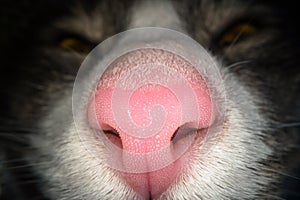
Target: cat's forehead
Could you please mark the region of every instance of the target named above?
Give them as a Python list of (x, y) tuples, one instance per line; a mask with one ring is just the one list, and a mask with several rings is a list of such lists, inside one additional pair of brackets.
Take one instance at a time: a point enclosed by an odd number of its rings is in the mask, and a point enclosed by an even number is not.
[[(81, 4), (77, 4), (71, 7), (70, 8), (72, 14), (62, 18), (54, 23), (55, 27), (63, 30), (70, 31), (84, 35), (95, 40), (103, 38), (104, 32), (108, 29), (112, 29), (117, 26), (122, 26), (122, 30), (147, 26), (150, 27), (163, 27), (185, 32), (182, 23), (182, 21), (178, 13), (174, 2), (167, 0), (144, 0), (132, 1), (125, 6), (121, 0), (114, 0), (113, 3), (96, 3), (94, 7), (90, 8), (86, 8)], [(120, 27), (116, 28), (120, 30)]]
[(258, 5), (256, 1), (238, 0), (205, 0), (197, 1), (193, 0), (189, 1), (169, 0), (147, 0), (129, 1), (113, 0), (109, 1), (95, 2), (87, 8), (81, 4), (70, 5), (70, 9), (72, 14), (62, 18), (54, 23), (54, 27), (82, 35), (92, 40), (97, 41), (101, 40), (105, 37), (127, 29), (139, 27), (163, 27), (189, 33), (192, 25), (197, 35), (203, 38), (208, 38), (210, 34), (215, 33), (227, 23), (236, 18), (240, 18), (246, 15), (250, 16), (257, 12), (266, 13), (266, 8)]

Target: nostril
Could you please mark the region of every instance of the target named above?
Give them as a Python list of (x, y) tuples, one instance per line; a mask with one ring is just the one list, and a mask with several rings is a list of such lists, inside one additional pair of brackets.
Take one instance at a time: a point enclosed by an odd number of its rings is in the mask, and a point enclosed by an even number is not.
[(176, 144), (179, 141), (185, 139), (190, 136), (195, 136), (199, 130), (199, 129), (194, 127), (187, 123), (183, 125), (177, 128), (177, 129), (172, 136), (171, 139), (172, 144)]
[(176, 140), (175, 139), (178, 133), (180, 127), (178, 127), (172, 136), (170, 141), (173, 143), (176, 143)]
[(104, 130), (103, 131), (106, 136), (111, 142), (117, 146), (122, 149), (123, 147), (122, 141), (120, 136), (117, 130), (108, 125), (106, 125)]
[(172, 144), (176, 144), (178, 142), (183, 140), (184, 139), (185, 139), (190, 136), (195, 136), (195, 134), (196, 134), (198, 130), (196, 129), (191, 129), (185, 130), (177, 129), (179, 130), (175, 132), (171, 139)]

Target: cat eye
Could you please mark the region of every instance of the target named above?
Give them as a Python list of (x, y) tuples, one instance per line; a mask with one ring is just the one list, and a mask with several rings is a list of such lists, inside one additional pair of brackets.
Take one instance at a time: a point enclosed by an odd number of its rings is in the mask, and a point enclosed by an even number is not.
[(238, 42), (241, 40), (251, 36), (255, 34), (258, 30), (257, 26), (256, 26), (253, 24), (245, 22), (239, 22), (241, 23), (236, 23), (232, 25), (223, 32), (219, 37), (218, 41), (219, 45), (223, 46), (227, 46)]
[(64, 38), (60, 41), (59, 46), (64, 49), (68, 50), (72, 50), (77, 52), (80, 53), (88, 54), (95, 46), (96, 45), (86, 40), (78, 38), (72, 37), (66, 37), (68, 38)]

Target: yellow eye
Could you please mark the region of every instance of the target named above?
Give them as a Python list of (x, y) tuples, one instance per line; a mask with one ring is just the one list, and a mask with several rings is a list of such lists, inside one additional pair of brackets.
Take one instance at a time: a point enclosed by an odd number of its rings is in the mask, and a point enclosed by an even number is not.
[(82, 40), (75, 38), (65, 38), (61, 40), (59, 46), (64, 49), (71, 50), (73, 50), (80, 53), (88, 53), (93, 49), (94, 45), (92, 43)]
[(230, 28), (220, 37), (219, 44), (223, 46), (229, 45), (233, 43), (235, 43), (239, 40), (252, 35), (256, 33), (258, 28), (253, 25), (248, 23), (240, 23), (235, 25)]

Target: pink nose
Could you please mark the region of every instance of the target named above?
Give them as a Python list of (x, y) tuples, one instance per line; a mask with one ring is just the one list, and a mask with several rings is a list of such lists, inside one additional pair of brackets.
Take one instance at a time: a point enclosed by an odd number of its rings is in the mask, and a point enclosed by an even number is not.
[(169, 188), (179, 175), (181, 170), (189, 163), (189, 150), (195, 136), (198, 130), (209, 126), (211, 119), (211, 101), (207, 86), (201, 75), (183, 59), (165, 51), (148, 49), (132, 52), (122, 57), (111, 66), (101, 79), (96, 90), (90, 111), (97, 117), (91, 121), (96, 121), (104, 131), (111, 142), (121, 148), (123, 153), (117, 162), (123, 163), (122, 175), (130, 187), (144, 197), (157, 197)]
[[(179, 103), (175, 95), (167, 88), (160, 85), (146, 85), (139, 88), (133, 92), (129, 100), (128, 113), (128, 117), (120, 118), (122, 127), (118, 127), (118, 124), (113, 124), (120, 136), (124, 150), (136, 153), (147, 153), (157, 151), (169, 145), (173, 134), (179, 125), (180, 121), (181, 111), (178, 105)], [(152, 112), (149, 117), (149, 111), (153, 111)]]

